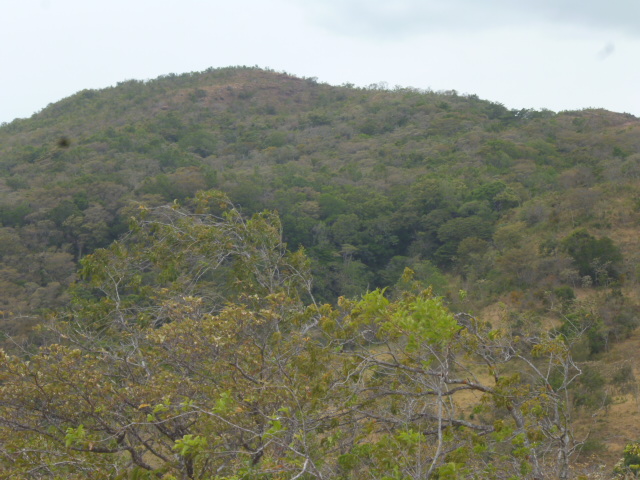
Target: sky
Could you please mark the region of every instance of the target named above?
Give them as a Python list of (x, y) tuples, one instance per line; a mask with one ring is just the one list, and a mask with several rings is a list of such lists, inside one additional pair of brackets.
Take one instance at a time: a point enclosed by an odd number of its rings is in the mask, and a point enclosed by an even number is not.
[(636, 0), (0, 0), (0, 123), (25, 118), (53, 103), (84, 89), (101, 89), (129, 79), (152, 79), (164, 74), (200, 71), (213, 67), (242, 65), (263, 67), (335, 85), (349, 83), (361, 86), (377, 84), (435, 90), (454, 90), (503, 104), (509, 108), (549, 109), (555, 111), (597, 108), (640, 115), (640, 1)]

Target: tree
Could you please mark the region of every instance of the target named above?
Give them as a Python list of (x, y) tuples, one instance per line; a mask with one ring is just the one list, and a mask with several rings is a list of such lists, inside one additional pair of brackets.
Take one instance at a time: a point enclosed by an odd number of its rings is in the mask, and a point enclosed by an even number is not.
[[(304, 435), (307, 427), (298, 420), (309, 418), (308, 392), (316, 374), (305, 362), (313, 366), (321, 356), (313, 353), (317, 346), (304, 341), (304, 311), (300, 300), (309, 287), (305, 257), (285, 252), (277, 217), (264, 212), (245, 221), (222, 194), (208, 192), (198, 195), (191, 212), (174, 205), (152, 210), (142, 209), (128, 237), (84, 259), (82, 284), (76, 289), (73, 309), (58, 316), (48, 327), (55, 343), (45, 346), (26, 361), (2, 353), (0, 416), (0, 463), (10, 478), (111, 478), (126, 475), (142, 478), (170, 475), (187, 478), (231, 475), (259, 464), (265, 469), (275, 468), (274, 451), (287, 458), (278, 458), (284, 472), (299, 468), (312, 469), (307, 446), (289, 435)], [(226, 299), (210, 294), (210, 289), (226, 287)], [(298, 374), (294, 377), (286, 376), (296, 363)], [(293, 422), (293, 431), (282, 426)], [(314, 354), (313, 363), (304, 357)]]
[(452, 315), (431, 293), (406, 294), (399, 301), (389, 302), (380, 291), (374, 291), (357, 302), (342, 301), (341, 313), (321, 321), (325, 332), (331, 332), (331, 345), (340, 349), (345, 380), (341, 384), (343, 425), (338, 436), (343, 442), (338, 464), (346, 478), (465, 478), (480, 474), (495, 478), (518, 476), (529, 478), (568, 478), (570, 459), (576, 448), (570, 429), (568, 388), (581, 372), (571, 358), (565, 337), (550, 335), (530, 329), (515, 332), (493, 327), (467, 314)]
[(568, 423), (567, 389), (580, 372), (571, 359), (566, 335), (553, 336), (524, 327), (518, 332), (493, 327), (467, 314), (453, 315), (431, 291), (411, 282), (408, 270), (403, 281), (410, 287), (392, 302), (379, 289), (358, 300), (341, 299), (336, 307), (313, 303), (305, 255), (285, 251), (276, 215), (265, 212), (245, 221), (221, 193), (202, 192), (188, 209), (176, 205), (141, 210), (128, 237), (86, 258), (72, 308), (56, 316), (48, 326), (50, 343), (27, 358), (0, 354), (0, 470), (5, 478), (170, 478), (193, 479), (224, 478), (460, 478), (473, 476), (542, 478), (555, 466), (555, 475), (564, 479), (574, 447)]
[(580, 229), (575, 231), (569, 236), (562, 240), (562, 246), (566, 252), (572, 257), (581, 275), (586, 276), (590, 276), (594, 283), (598, 285), (606, 285), (610, 280), (618, 277), (620, 268), (622, 261), (622, 255), (620, 250), (609, 237), (604, 237), (597, 239), (590, 234), (584, 229)]

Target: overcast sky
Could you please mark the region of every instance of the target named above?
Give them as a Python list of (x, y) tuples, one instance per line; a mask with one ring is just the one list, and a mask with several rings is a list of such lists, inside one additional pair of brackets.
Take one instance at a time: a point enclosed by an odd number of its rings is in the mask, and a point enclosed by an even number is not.
[(85, 88), (103, 88), (127, 79), (151, 79), (163, 74), (188, 72), (233, 65), (257, 65), (333, 84), (352, 83), (365, 86), (376, 83), (440, 90), (455, 90), (505, 104), (509, 108), (547, 108), (555, 111), (599, 107), (640, 116), (640, 0), (0, 0), (0, 122), (29, 116), (50, 104)]

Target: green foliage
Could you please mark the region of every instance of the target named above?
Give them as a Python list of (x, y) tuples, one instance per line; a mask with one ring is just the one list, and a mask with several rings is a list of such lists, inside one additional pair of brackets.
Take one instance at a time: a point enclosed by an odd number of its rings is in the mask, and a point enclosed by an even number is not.
[[(351, 474), (375, 478), (411, 476), (415, 465), (432, 465), (429, 475), (468, 475), (459, 465), (466, 463), (490, 477), (522, 475), (530, 466), (518, 451), (518, 469), (507, 467), (511, 438), (524, 431), (508, 413), (511, 406), (538, 424), (550, 415), (551, 403), (533, 392), (544, 382), (497, 370), (492, 392), (476, 390), (486, 406), (472, 420), (493, 426), (500, 411), (509, 425), (503, 439), (483, 431), (487, 441), (474, 444), (462, 423), (439, 430), (424, 413), (438, 411), (436, 378), (423, 374), (442, 358), (459, 358), (460, 352), (486, 366), (479, 344), (510, 358), (514, 334), (471, 323), (462, 329), (445, 310), (448, 304), (478, 311), (499, 299), (517, 311), (517, 334), (533, 339), (534, 320), (546, 309), (563, 324), (559, 331), (577, 356), (593, 359), (636, 328), (637, 254), (626, 228), (637, 222), (637, 118), (603, 111), (562, 112), (515, 110), (471, 96), (409, 89), (336, 87), (255, 68), (239, 67), (122, 83), (110, 89), (79, 92), (32, 117), (0, 128), (0, 182), (8, 193), (0, 209), (0, 314), (7, 347), (35, 357), (38, 344), (84, 342), (87, 359), (64, 365), (79, 378), (87, 379), (81, 367), (106, 372), (86, 398), (105, 398), (96, 408), (116, 411), (99, 435), (88, 409), (74, 416), (46, 397), (62, 416), (56, 438), (63, 445), (66, 429), (83, 425), (94, 448), (121, 449), (105, 455), (100, 468), (102, 478), (199, 475), (228, 452), (240, 452), (217, 477), (341, 477), (335, 452), (367, 452), (348, 461)], [(126, 421), (165, 458), (125, 473), (128, 463), (145, 463), (133, 442), (116, 445)], [(391, 465), (408, 447), (400, 432), (421, 431), (431, 446), (440, 441), (452, 448), (448, 459), (423, 444), (403, 465)], [(204, 436), (206, 455), (177, 459), (172, 446), (186, 435)], [(56, 333), (29, 332), (41, 312), (67, 304), (71, 308), (57, 316)], [(33, 447), (27, 433), (12, 439), (14, 451), (46, 452), (53, 438)], [(589, 402), (588, 387), (575, 381), (570, 402)], [(554, 365), (546, 381), (557, 391), (567, 383)], [(551, 341), (534, 362), (564, 351)], [(64, 372), (49, 370), (44, 359), (40, 371), (74, 385)], [(105, 386), (112, 383), (128, 398), (123, 407)], [(339, 387), (352, 380), (371, 389), (347, 392)], [(299, 410), (278, 413), (282, 396)], [(86, 467), (90, 453), (75, 452), (73, 461)], [(531, 443), (540, 442), (540, 430), (528, 429)], [(238, 207), (219, 194), (203, 193), (212, 188), (223, 190)], [(85, 402), (80, 394), (64, 399), (75, 406)], [(45, 454), (24, 464), (57, 461)], [(81, 261), (85, 278), (74, 277), (74, 266)], [(320, 315), (322, 302), (341, 305)], [(388, 415), (382, 426), (372, 422), (381, 411)], [(297, 456), (303, 446), (319, 456)], [(332, 422), (338, 415), (346, 423), (343, 431)], [(414, 406), (401, 399), (412, 391)], [(523, 359), (533, 353), (520, 344)], [(405, 378), (419, 371), (420, 381)], [(226, 335), (239, 337), (232, 347)], [(353, 365), (366, 365), (361, 375)], [(59, 478), (72, 478), (61, 468)], [(468, 292), (458, 301), (455, 291)]]
[(26, 217), (32, 210), (26, 202), (18, 205), (4, 205), (0, 206), (0, 222), (3, 226), (10, 227), (21, 226), (26, 223)]
[(636, 442), (633, 442), (626, 445), (623, 451), (623, 457), (616, 465), (613, 472), (618, 476), (615, 478), (627, 478), (630, 476), (635, 478), (640, 476), (640, 444)]
[(70, 427), (66, 429), (65, 441), (65, 445), (67, 448), (76, 446), (81, 445), (85, 441), (86, 433), (83, 425), (82, 424), (75, 428)]
[[(255, 68), (240, 67), (161, 77), (150, 82), (128, 81), (101, 91), (84, 91), (51, 106), (30, 119), (0, 128), (0, 154), (3, 180), (12, 193), (0, 210), (0, 222), (15, 230), (30, 254), (2, 259), (2, 267), (28, 273), (26, 280), (8, 274), (2, 301), (27, 314), (30, 294), (24, 283), (42, 283), (32, 258), (45, 251), (71, 253), (76, 261), (124, 233), (132, 205), (142, 202), (151, 206), (192, 197), (200, 190), (221, 188), (247, 216), (266, 208), (280, 212), (284, 238), (292, 248), (304, 247), (315, 265), (315, 295), (325, 301), (396, 283), (397, 272), (408, 266), (419, 273), (419, 262), (433, 261), (441, 270), (439, 294), (456, 289), (454, 276), (462, 275), (473, 302), (488, 302), (515, 287), (534, 290), (555, 288), (551, 279), (566, 270), (529, 257), (518, 266), (516, 246), (525, 239), (536, 242), (543, 231), (565, 238), (569, 228), (599, 228), (600, 218), (623, 218), (625, 214), (610, 214), (607, 208), (626, 213), (622, 199), (632, 183), (635, 145), (629, 133), (633, 118), (601, 111), (555, 113), (515, 110), (471, 96), (406, 89), (336, 87)], [(628, 277), (622, 262), (618, 262), (603, 237), (598, 246), (606, 253), (590, 252), (579, 269), (598, 287)], [(351, 265), (340, 261), (345, 243), (356, 248)], [(408, 258), (407, 265), (387, 271), (393, 257)], [(67, 148), (58, 146), (61, 130), (69, 140)], [(627, 244), (619, 244), (627, 259), (632, 262)]]
[(571, 302), (576, 298), (574, 290), (570, 287), (566, 285), (558, 287), (553, 290), (553, 294), (563, 302)]
[(606, 381), (596, 369), (585, 367), (579, 381), (574, 394), (574, 405), (592, 409), (596, 409), (610, 404), (611, 400), (607, 392), (604, 388)]
[(491, 205), (492, 209), (498, 211), (515, 207), (519, 204), (519, 199), (515, 193), (502, 181), (495, 181), (478, 187), (471, 192), (471, 197), (476, 200), (485, 200)]
[[(304, 254), (285, 251), (276, 215), (266, 211), (245, 220), (220, 191), (200, 192), (185, 209), (176, 203), (158, 208), (140, 207), (128, 236), (86, 257), (71, 309), (57, 314), (48, 326), (51, 341), (24, 359), (1, 352), (0, 467), (14, 477), (54, 478), (88, 474), (93, 478), (213, 478), (256, 478), (276, 474), (279, 479), (303, 474), (311, 478), (411, 478), (418, 468), (426, 478), (464, 478), (474, 472), (537, 476), (543, 467), (531, 457), (563, 448), (556, 432), (568, 432), (561, 399), (536, 386), (553, 383), (558, 392), (565, 392), (577, 374), (563, 339), (536, 332), (525, 339), (497, 329), (466, 314), (452, 315), (441, 298), (411, 282), (412, 272), (406, 268), (401, 281), (412, 287), (389, 298), (378, 288), (353, 301), (343, 297), (336, 308), (313, 302)], [(448, 407), (461, 395), (472, 393), (475, 419)], [(467, 369), (467, 365), (484, 365), (479, 377)], [(504, 359), (506, 351), (517, 365), (517, 375)], [(223, 300), (215, 297), (223, 289), (222, 279), (229, 280)]]
[(636, 379), (631, 365), (625, 364), (616, 371), (611, 379), (611, 383), (613, 384), (622, 390), (622, 392), (626, 392), (633, 389), (635, 386)]
[(401, 303), (394, 316), (394, 323), (406, 333), (409, 337), (409, 345), (413, 348), (417, 346), (424, 341), (431, 343), (437, 342), (444, 343), (450, 341), (454, 334), (459, 330), (459, 326), (453, 316), (443, 306), (441, 298), (429, 298), (419, 297), (407, 305)]
[(207, 439), (200, 436), (190, 434), (186, 434), (181, 439), (177, 439), (173, 448), (181, 457), (193, 458), (204, 452), (207, 446)]
[(612, 279), (616, 279), (619, 275), (619, 269), (623, 258), (620, 250), (609, 237), (604, 237), (597, 239), (591, 235), (584, 229), (580, 229), (575, 231), (570, 235), (562, 240), (562, 246), (567, 253), (572, 257), (581, 275), (588, 275), (593, 279), (594, 283), (600, 285), (609, 283)]

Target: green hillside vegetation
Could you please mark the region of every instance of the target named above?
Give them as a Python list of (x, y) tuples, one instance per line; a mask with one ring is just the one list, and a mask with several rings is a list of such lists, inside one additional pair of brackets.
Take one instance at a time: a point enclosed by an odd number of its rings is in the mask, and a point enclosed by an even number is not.
[(409, 268), (404, 273), (405, 290), (393, 299), (378, 289), (355, 301), (342, 298), (335, 307), (314, 302), (307, 260), (302, 252), (288, 253), (281, 241), (281, 226), (277, 216), (265, 212), (246, 219), (219, 192), (202, 192), (184, 208), (172, 205), (140, 210), (128, 236), (82, 259), (82, 280), (73, 288), (71, 307), (47, 323), (47, 344), (24, 359), (0, 353), (0, 466), (5, 478), (181, 479), (328, 478), (475, 478), (478, 473), (494, 478), (568, 478), (578, 445), (571, 434), (569, 399), (581, 370), (570, 355), (571, 345), (583, 334), (578, 330), (552, 335), (531, 324), (499, 329), (468, 314), (451, 315), (439, 297), (413, 280)]
[[(421, 299), (442, 298), (443, 308), (487, 319), (513, 336), (545, 333), (570, 339), (572, 359), (595, 366), (571, 385), (571, 404), (580, 411), (592, 411), (609, 406), (613, 390), (635, 383), (634, 372), (606, 383), (599, 361), (633, 333), (638, 324), (640, 191), (640, 120), (630, 115), (598, 110), (567, 112), (512, 110), (472, 95), (405, 88), (334, 86), (256, 68), (237, 67), (161, 77), (147, 82), (131, 80), (103, 90), (87, 90), (51, 105), (29, 119), (17, 120), (0, 127), (0, 317), (6, 350), (41, 355), (35, 348), (70, 336), (31, 328), (74, 309), (100, 317), (94, 291), (76, 273), (80, 260), (95, 252), (105, 262), (131, 258), (126, 312), (136, 311), (140, 339), (184, 316), (187, 306), (219, 323), (230, 305), (245, 305), (245, 297), (283, 291), (300, 305), (330, 305), (347, 317), (365, 293), (386, 288), (391, 310), (416, 308)], [(190, 205), (199, 191), (224, 191), (242, 218), (277, 226), (284, 242), (278, 251), (283, 260), (296, 251), (290, 262), (310, 262), (298, 285), (266, 287), (256, 268), (245, 288), (228, 281), (250, 266), (229, 260), (227, 242), (209, 250), (195, 251), (180, 243), (163, 247), (184, 250), (186, 256), (152, 268), (148, 264), (154, 241), (128, 243), (132, 218), (167, 204)], [(406, 268), (413, 272), (413, 281), (432, 288), (425, 298), (415, 291), (403, 305), (401, 292), (407, 292)], [(378, 478), (387, 474), (376, 459), (367, 464), (369, 475)], [(215, 276), (202, 266), (222, 254)], [(310, 330), (326, 343), (332, 344), (334, 332)], [(87, 271), (93, 259), (82, 266), (85, 277), (97, 282), (98, 271)], [(296, 475), (293, 462), (282, 478)], [(487, 458), (475, 457), (468, 465), (487, 462)], [(202, 273), (202, 277), (184, 277), (186, 271)], [(176, 318), (166, 306), (176, 301)], [(153, 253), (166, 261), (170, 251)], [(65, 428), (80, 428), (70, 418)], [(601, 454), (593, 440), (586, 445)], [(94, 357), (96, 368), (107, 368)], [(291, 351), (308, 348), (297, 343)]]

